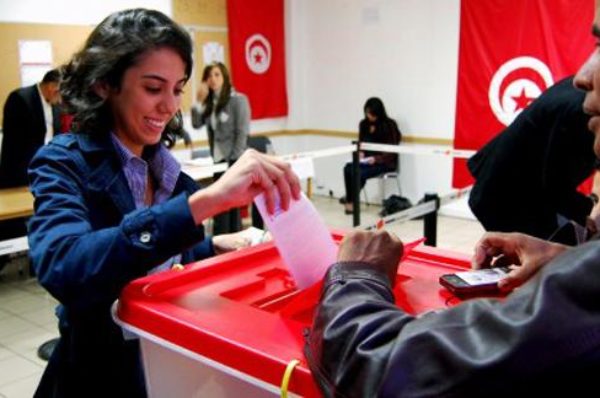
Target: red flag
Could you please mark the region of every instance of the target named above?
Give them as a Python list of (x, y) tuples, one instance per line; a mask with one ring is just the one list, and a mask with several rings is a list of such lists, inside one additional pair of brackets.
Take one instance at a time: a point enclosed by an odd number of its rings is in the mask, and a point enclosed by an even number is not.
[[(592, 51), (594, 42), (590, 32), (594, 13), (594, 0), (461, 0), (459, 65), (454, 147), (458, 149), (478, 149), (500, 132), (532, 101), (543, 91), (557, 81), (576, 72)], [(453, 186), (460, 188), (471, 184), (473, 180), (466, 168), (466, 160), (455, 160)]]
[(283, 0), (227, 0), (228, 26), (232, 74), (235, 88), (248, 96), (252, 111), (252, 118), (257, 119), (269, 117), (286, 116), (288, 112), (285, 66), (284, 8)]

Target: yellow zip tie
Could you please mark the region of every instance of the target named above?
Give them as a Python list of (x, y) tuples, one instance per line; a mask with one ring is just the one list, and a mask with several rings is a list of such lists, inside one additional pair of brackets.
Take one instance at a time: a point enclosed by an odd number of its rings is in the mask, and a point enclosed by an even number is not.
[(281, 398), (287, 398), (288, 396), (288, 387), (292, 372), (297, 365), (300, 364), (300, 360), (294, 359), (287, 364), (282, 380), (280, 388), (281, 392)]
[(173, 264), (173, 267), (172, 265), (171, 270), (178, 271), (184, 270), (184, 266), (181, 264)]

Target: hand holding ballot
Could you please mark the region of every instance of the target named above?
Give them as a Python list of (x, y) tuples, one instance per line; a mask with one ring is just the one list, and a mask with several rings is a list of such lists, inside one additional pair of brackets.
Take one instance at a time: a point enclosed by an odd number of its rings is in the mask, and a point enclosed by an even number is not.
[(273, 237), (276, 246), (284, 262), (290, 271), (299, 289), (303, 289), (321, 280), (330, 265), (336, 261), (338, 249), (328, 229), (311, 202), (303, 193), (299, 200), (290, 202), (288, 211), (284, 211), (277, 195), (275, 202), (275, 211), (270, 214), (267, 212), (266, 195), (262, 194), (256, 197), (255, 202), (261, 215)]
[(203, 220), (221, 212), (250, 203), (256, 195), (263, 192), (267, 211), (270, 215), (276, 210), (275, 197), (281, 198), (279, 207), (284, 210), (288, 209), (293, 198), (298, 200), (300, 193), (300, 182), (298, 178), (293, 172), (289, 164), (273, 156), (262, 154), (249, 148), (227, 171), (220, 179), (210, 186), (191, 195), (188, 200), (194, 220), (198, 225)]

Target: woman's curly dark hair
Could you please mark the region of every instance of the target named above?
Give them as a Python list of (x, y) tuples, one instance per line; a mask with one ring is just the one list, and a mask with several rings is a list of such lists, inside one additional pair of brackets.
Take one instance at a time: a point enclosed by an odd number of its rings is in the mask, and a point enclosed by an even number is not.
[[(110, 15), (99, 24), (90, 35), (83, 47), (63, 68), (63, 78), (61, 82), (61, 96), (68, 112), (74, 114), (74, 131), (95, 134), (103, 134), (108, 132), (115, 126), (107, 102), (95, 92), (95, 85), (101, 82), (115, 88), (120, 88), (123, 76), (126, 70), (137, 62), (142, 55), (148, 51), (167, 47), (177, 52), (185, 64), (186, 79), (190, 77), (193, 65), (192, 56), (192, 42), (190, 36), (183, 28), (159, 11), (138, 8), (116, 12)], [(180, 119), (170, 122), (163, 132), (162, 142), (174, 142), (177, 137), (177, 129), (181, 127)]]

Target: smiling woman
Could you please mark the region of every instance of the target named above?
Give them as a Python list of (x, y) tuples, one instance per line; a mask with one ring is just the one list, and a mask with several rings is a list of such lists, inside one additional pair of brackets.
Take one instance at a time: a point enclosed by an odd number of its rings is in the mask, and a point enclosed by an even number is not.
[(96, 90), (99, 95), (109, 103), (114, 119), (114, 133), (123, 144), (137, 156), (141, 156), (143, 148), (147, 145), (153, 145), (158, 143), (167, 124), (174, 116), (180, 106), (183, 89), (187, 79), (184, 62), (174, 50), (165, 47), (149, 51), (138, 62), (124, 73), (120, 87), (111, 87), (105, 82), (97, 83)]
[(192, 262), (236, 247), (229, 244), (236, 236), (205, 237), (201, 222), (215, 214), (247, 204), (259, 193), (265, 192), (269, 209), (273, 212), (276, 190), (281, 197), (283, 208), (287, 209), (291, 198), (299, 198), (300, 184), (287, 163), (253, 151), (247, 152), (215, 183), (202, 191), (190, 177), (182, 173), (180, 166), (162, 143), (173, 133), (172, 122), (178, 113), (183, 89), (192, 69), (191, 40), (184, 30), (159, 11), (132, 9), (111, 14), (93, 31), (83, 47), (66, 66), (61, 91), (65, 104), (74, 116), (74, 134), (60, 135), (39, 151), (30, 165), (29, 176), (35, 201), (35, 212), (30, 222), (29, 245), (33, 264), (40, 282), (61, 303), (58, 310), (60, 338), (36, 392), (36, 397), (144, 397), (146, 393), (137, 340), (126, 340), (111, 317), (110, 308), (127, 282), (149, 273), (168, 269), (175, 264)]

